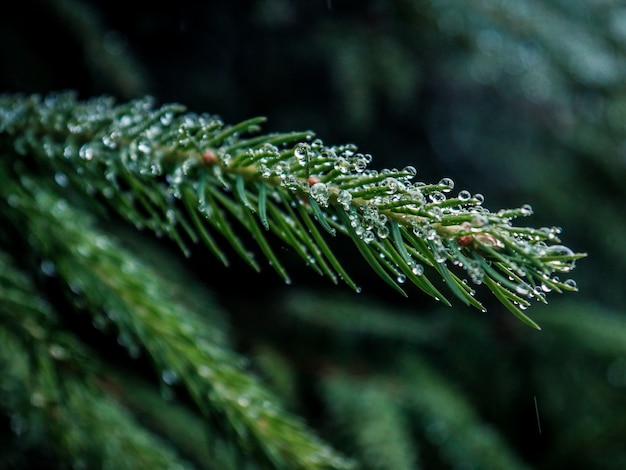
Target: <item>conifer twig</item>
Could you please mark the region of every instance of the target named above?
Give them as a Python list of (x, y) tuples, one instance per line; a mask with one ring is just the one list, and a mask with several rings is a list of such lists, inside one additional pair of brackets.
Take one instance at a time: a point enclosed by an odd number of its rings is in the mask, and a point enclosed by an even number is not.
[(443, 280), (447, 290), (468, 305), (484, 310), (471, 284), (486, 286), (504, 306), (527, 324), (539, 328), (523, 311), (535, 300), (545, 302), (546, 292), (576, 291), (576, 283), (572, 279), (560, 280), (558, 275), (569, 273), (582, 255), (559, 243), (560, 228), (534, 228), (513, 226), (513, 220), (533, 214), (530, 206), (490, 212), (483, 204), (484, 196), (463, 190), (453, 194), (454, 182), (449, 177), (433, 184), (413, 181), (416, 168), (369, 170), (371, 156), (359, 152), (355, 145), (327, 146), (310, 132), (249, 136), (259, 131), (260, 117), (227, 127), (217, 116), (190, 114), (180, 105), (155, 106), (150, 98), (117, 105), (105, 97), (79, 102), (71, 92), (44, 97), (7, 95), (0, 98), (0, 133), (4, 142), (28, 161), (35, 158), (42, 170), (54, 174), (58, 182), (104, 203), (136, 225), (170, 236), (188, 254), (187, 243), (201, 240), (226, 264), (225, 254), (214, 236), (219, 233), (252, 268), (259, 269), (258, 261), (237, 236), (240, 230), (250, 233), (271, 265), (287, 283), (291, 280), (266, 235), (270, 231), (303, 258), (305, 263), (334, 281), (340, 278), (355, 289), (359, 289), (333, 252), (327, 236), (346, 235), (381, 279), (405, 296), (404, 284), (407, 280), (438, 300), (449, 302), (436, 284)]
[(101, 368), (94, 356), (71, 335), (62, 330), (50, 305), (39, 296), (32, 281), (14, 265), (10, 257), (0, 251), (0, 364), (3, 374), (0, 384), (0, 411), (12, 416), (14, 432), (27, 441), (46, 443), (46, 449), (39, 449), (76, 466), (90, 467), (106, 465), (115, 468), (191, 468), (169, 445), (134, 421), (129, 412), (104, 393), (97, 385)]
[(221, 335), (200, 319), (200, 314), (189, 310), (173, 300), (167, 285), (159, 280), (159, 276), (108, 237), (94, 230), (90, 218), (47, 189), (45, 185), (22, 177), (22, 188), (11, 184), (0, 191), (3, 196), (10, 194), (13, 210), (9, 215), (9, 221), (15, 226), (25, 226), (30, 234), (33, 254), (45, 264), (43, 271), (59, 277), (65, 285), (66, 294), (78, 310), (86, 310), (94, 316), (94, 324), (101, 329), (116, 332), (119, 344), (127, 348), (130, 356), (147, 355), (157, 370), (166, 393), (172, 393), (172, 387), (183, 387), (217, 433), (237, 443), (242, 453), (274, 468), (325, 469), (351, 469), (351, 462), (341, 457), (312, 433), (299, 419), (283, 410), (275, 397), (265, 389), (255, 377), (240, 366), (242, 359), (226, 346)]

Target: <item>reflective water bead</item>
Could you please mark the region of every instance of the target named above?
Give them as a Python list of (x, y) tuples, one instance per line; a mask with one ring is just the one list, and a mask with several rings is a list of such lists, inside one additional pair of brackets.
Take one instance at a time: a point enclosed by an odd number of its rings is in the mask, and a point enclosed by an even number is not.
[(274, 173), (278, 176), (280, 176), (289, 171), (288, 165), (284, 162), (278, 162), (274, 167), (273, 169)]
[(436, 191), (428, 195), (431, 202), (436, 203), (440, 203), (446, 200), (446, 196), (440, 191)]
[(335, 169), (339, 171), (344, 174), (348, 173), (350, 171), (351, 165), (345, 158), (339, 157), (335, 163)]
[(369, 243), (375, 240), (375, 236), (373, 232), (370, 230), (365, 230), (362, 236), (363, 241), (364, 241), (367, 243)]
[(343, 209), (347, 211), (350, 207), (351, 201), (352, 201), (352, 197), (351, 193), (346, 190), (341, 190), (338, 195), (337, 198), (337, 202), (342, 205)]
[(453, 189), (455, 184), (453, 180), (451, 178), (445, 177), (446, 178), (442, 178), (439, 182), (439, 185), (447, 187), (445, 188), (444, 191), (448, 191)]
[(176, 372), (172, 370), (167, 369), (162, 371), (161, 377), (164, 383), (168, 385), (174, 385), (178, 380), (178, 376)]
[(367, 168), (368, 163), (365, 157), (358, 157), (357, 159), (356, 157), (354, 164), (354, 168), (356, 172), (361, 173)]
[(79, 157), (86, 160), (92, 160), (94, 155), (94, 151), (92, 147), (88, 144), (83, 144), (85, 145), (82, 145), (79, 151)]
[(46, 402), (47, 401), (45, 396), (40, 392), (34, 392), (33, 394), (32, 392), (30, 399), (30, 403), (35, 407), (41, 408), (41, 407), (45, 406)]
[(292, 174), (287, 174), (289, 175), (281, 175), (282, 182), (281, 184), (285, 187), (289, 189), (294, 190), (299, 188), (300, 182), (296, 176)]
[(162, 125), (166, 126), (168, 125), (172, 122), (174, 115), (172, 112), (167, 112), (160, 117), (160, 121)]
[(384, 184), (388, 190), (386, 191), (389, 195), (394, 193), (400, 189), (400, 185), (399, 183), (396, 179), (392, 177), (389, 177), (384, 180)]
[(54, 178), (57, 184), (62, 187), (67, 187), (69, 183), (69, 181), (67, 177), (64, 173), (60, 172), (56, 172), (58, 173), (55, 173)]
[(310, 146), (305, 143), (298, 143), (294, 148), (293, 153), (297, 160), (300, 165), (305, 165), (309, 158), (309, 154)]
[(524, 285), (517, 285), (515, 289), (517, 294), (525, 296), (529, 294), (530, 292), (528, 286)]
[(444, 252), (438, 251), (436, 251), (435, 254), (435, 261), (440, 264), (445, 262), (447, 260), (447, 256)]
[(409, 173), (410, 175), (410, 177), (412, 177), (416, 176), (417, 172), (417, 170), (414, 166), (410, 165), (404, 167), (403, 172)]
[(49, 354), (55, 359), (58, 360), (65, 360), (70, 357), (70, 355), (68, 351), (63, 347), (55, 343), (54, 343), (49, 346), (48, 350)]
[(423, 265), (419, 264), (414, 264), (411, 269), (412, 273), (419, 276), (420, 274), (421, 276), (424, 272), (424, 268)]
[(403, 283), (406, 281), (406, 275), (401, 273), (399, 274), (398, 274), (396, 279), (398, 283), (402, 284)]
[(524, 204), (520, 209), (522, 215), (525, 216), (529, 216), (533, 214), (533, 210), (532, 206), (528, 204)]
[(484, 202), (484, 197), (481, 193), (477, 193), (473, 196), (479, 206), (480, 205)]
[(40, 265), (40, 268), (43, 273), (47, 276), (53, 277), (56, 273), (56, 266), (52, 261), (48, 260), (43, 260)]
[(238, 398), (237, 403), (242, 407), (248, 407), (250, 404), (250, 400), (247, 396), (243, 395)]
[(562, 245), (553, 245), (545, 248), (545, 254), (549, 256), (561, 256), (568, 257), (574, 255), (574, 253), (569, 247)]
[(563, 284), (569, 288), (573, 289), (577, 289), (577, 284), (575, 280), (571, 279), (568, 279), (564, 281)]
[(489, 223), (488, 218), (483, 215), (477, 215), (472, 218), (471, 222), (471, 226), (476, 227), (478, 228), (483, 227)]
[(389, 234), (389, 230), (387, 226), (383, 225), (377, 228), (377, 234), (380, 239), (386, 239)]
[(328, 204), (329, 192), (327, 185), (323, 183), (319, 182), (310, 187), (310, 192), (311, 196), (319, 203), (325, 206)]
[(466, 190), (463, 190), (459, 192), (458, 197), (461, 201), (466, 201), (470, 199), (471, 198), (471, 194), (470, 192)]
[(320, 139), (318, 138), (314, 140), (313, 141), (311, 144), (311, 149), (315, 151), (316, 151), (320, 150), (323, 146), (323, 141)]
[(266, 165), (262, 164), (258, 166), (258, 168), (260, 172), (262, 177), (267, 178), (269, 178), (271, 175), (271, 171)]
[(202, 365), (198, 367), (197, 372), (199, 376), (208, 379), (212, 378), (214, 374), (212, 369), (206, 365)]

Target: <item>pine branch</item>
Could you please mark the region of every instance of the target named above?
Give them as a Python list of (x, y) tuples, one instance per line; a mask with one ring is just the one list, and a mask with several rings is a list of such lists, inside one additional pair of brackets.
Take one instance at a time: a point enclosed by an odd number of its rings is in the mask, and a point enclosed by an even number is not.
[(14, 266), (10, 258), (0, 251), (0, 352), (0, 363), (3, 373), (0, 382), (0, 411), (11, 415), (13, 431), (24, 441), (32, 440), (38, 447), (45, 442), (46, 448), (38, 451), (51, 453), (54, 457), (77, 466), (94, 467), (105, 465), (115, 468), (190, 468), (171, 447), (136, 423), (127, 411), (100, 390), (97, 385), (101, 369), (96, 358), (70, 335), (62, 331), (49, 304), (39, 297), (31, 280)]
[[(404, 386), (389, 392), (397, 394), (396, 400), (403, 402), (409, 414), (417, 415), (430, 435), (431, 443), (437, 446), (442, 458), (454, 467), (470, 461), (479, 468), (490, 468), (524, 469), (528, 468), (489, 423), (484, 422), (476, 413), (471, 404), (444, 378), (431, 369), (414, 354), (403, 357), (400, 365), (406, 380)], [(421, 391), (416, 395), (415, 390)]]
[(414, 439), (410, 431), (407, 416), (397, 399), (384, 391), (383, 387), (372, 382), (361, 383), (349, 377), (332, 375), (324, 381), (324, 392), (331, 407), (330, 413), (341, 429), (347, 431), (354, 440), (353, 445), (360, 454), (360, 461), (365, 462), (368, 469), (420, 469), (419, 460), (416, 454)]
[(118, 342), (127, 348), (131, 357), (144, 353), (152, 360), (166, 389), (176, 386), (183, 386), (209, 423), (213, 423), (215, 432), (239, 444), (242, 455), (254, 456), (257, 461), (272, 468), (333, 469), (350, 468), (352, 464), (338, 455), (322, 442), (297, 418), (284, 411), (270, 393), (264, 389), (255, 377), (243, 370), (240, 358), (226, 347), (220, 333), (212, 330), (198, 314), (173, 301), (168, 286), (159, 281), (159, 276), (109, 238), (94, 230), (90, 218), (69, 205), (46, 188), (46, 184), (22, 177), (22, 187), (8, 184), (0, 192), (9, 199), (14, 210), (9, 212), (8, 219), (14, 226), (25, 226), (31, 235), (31, 248), (46, 266), (44, 271), (57, 276), (65, 283), (67, 294), (78, 310), (86, 309), (94, 315), (94, 322), (100, 328), (117, 330)]
[(149, 98), (115, 106), (110, 97), (78, 102), (72, 93), (42, 97), (3, 96), (0, 100), (0, 129), (4, 145), (12, 147), (30, 168), (33, 158), (44, 173), (53, 172), (58, 183), (86, 193), (137, 225), (171, 237), (188, 254), (187, 243), (202, 241), (225, 265), (229, 261), (213, 235), (218, 234), (255, 270), (261, 267), (237, 234), (242, 230), (253, 236), (263, 254), (286, 283), (291, 279), (272, 248), (269, 231), (293, 249), (309, 267), (337, 282), (340, 277), (355, 290), (359, 289), (328, 245), (327, 238), (339, 234), (350, 238), (362, 256), (383, 281), (405, 296), (403, 285), (407, 280), (428, 294), (449, 305), (449, 301), (435, 285), (442, 279), (448, 291), (466, 304), (484, 310), (471, 284), (486, 286), (502, 304), (525, 323), (540, 328), (523, 312), (534, 300), (546, 302), (546, 292), (577, 291), (574, 280), (557, 277), (574, 269), (576, 260), (585, 256), (559, 243), (560, 228), (534, 228), (513, 226), (514, 219), (532, 215), (530, 206), (493, 212), (483, 207), (484, 196), (463, 190), (454, 195), (454, 182), (448, 177), (434, 184), (414, 182), (415, 167), (377, 171), (368, 168), (372, 156), (361, 154), (354, 145), (328, 146), (308, 132), (249, 136), (259, 130), (260, 117), (227, 127), (218, 117), (186, 112), (180, 104), (156, 107)]

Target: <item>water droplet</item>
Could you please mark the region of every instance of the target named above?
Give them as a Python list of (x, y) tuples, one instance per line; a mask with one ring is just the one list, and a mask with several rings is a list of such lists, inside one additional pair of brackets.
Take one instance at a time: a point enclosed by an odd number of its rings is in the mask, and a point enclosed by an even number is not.
[(315, 151), (318, 151), (323, 148), (323, 142), (321, 139), (317, 138), (311, 142), (311, 149)]
[(357, 173), (361, 173), (367, 168), (368, 162), (366, 158), (362, 157), (359, 157), (355, 159), (354, 164), (354, 168)]
[(307, 143), (298, 143), (294, 148), (293, 152), (299, 164), (305, 166), (309, 159), (309, 155), (310, 147)]
[(76, 279), (72, 279), (68, 284), (70, 289), (73, 293), (77, 295), (81, 295), (83, 292), (83, 284), (81, 279), (77, 278)]
[(383, 184), (386, 186), (387, 190), (386, 189), (387, 194), (393, 194), (402, 188), (400, 182), (396, 179), (392, 177), (389, 177), (384, 180)]
[(94, 151), (92, 147), (88, 144), (83, 144), (79, 150), (79, 157), (81, 158), (89, 161), (93, 159), (94, 155)]
[(515, 290), (517, 294), (525, 296), (529, 294), (530, 291), (527, 286), (519, 285), (517, 285)]
[(17, 207), (20, 201), (20, 197), (15, 194), (10, 194), (7, 198), (7, 203), (12, 207)]
[(375, 240), (375, 236), (373, 232), (370, 230), (365, 230), (363, 233), (361, 238), (362, 238), (364, 242), (369, 243)]
[(471, 194), (470, 192), (466, 190), (461, 190), (458, 195), (458, 199), (462, 201), (466, 201), (470, 199), (471, 198)]
[(53, 277), (56, 273), (56, 266), (52, 261), (48, 260), (43, 260), (40, 265), (40, 268), (43, 273), (47, 276)]
[(208, 379), (212, 378), (214, 374), (212, 369), (209, 367), (205, 365), (201, 365), (198, 369), (198, 375), (206, 379)]
[(32, 405), (39, 408), (43, 407), (46, 403), (46, 399), (44, 395), (40, 392), (35, 392), (31, 394), (31, 396), (30, 401)]
[(477, 203), (479, 205), (483, 204), (484, 200), (484, 196), (481, 193), (477, 193), (473, 196)]
[(337, 198), (337, 202), (342, 205), (343, 209), (347, 211), (349, 210), (352, 199), (352, 197), (351, 193), (346, 190), (341, 190), (338, 195)]
[(529, 216), (533, 214), (533, 210), (532, 206), (528, 204), (524, 204), (520, 209), (521, 214), (524, 216)]
[(444, 191), (448, 191), (453, 189), (455, 184), (453, 180), (451, 178), (445, 177), (446, 178), (442, 178), (439, 182), (439, 185), (447, 187), (445, 188)]
[(166, 369), (162, 371), (161, 377), (163, 382), (168, 385), (172, 385), (176, 384), (178, 380), (178, 376), (175, 371), (168, 369)]
[(545, 254), (549, 256), (571, 256), (575, 253), (569, 248), (563, 245), (553, 245), (545, 248)]
[(386, 239), (389, 234), (389, 229), (387, 226), (383, 225), (377, 228), (377, 236), (381, 239)]
[(262, 177), (267, 178), (269, 178), (271, 175), (271, 171), (266, 165), (262, 164), (261, 163), (258, 167)]
[(137, 150), (141, 153), (146, 154), (150, 152), (151, 151), (151, 147), (149, 143), (145, 140), (140, 140), (137, 144)]
[(423, 265), (419, 264), (414, 264), (411, 269), (412, 273), (419, 276), (424, 274), (424, 269)]
[(483, 227), (489, 223), (488, 218), (483, 215), (477, 215), (472, 219), (471, 224), (473, 227), (478, 228)]
[(328, 202), (329, 195), (329, 191), (327, 185), (323, 183), (319, 182), (314, 184), (310, 189), (310, 195), (319, 203), (324, 206), (327, 206)]
[(274, 164), (273, 170), (276, 175), (280, 177), (284, 174), (289, 172), (289, 168), (286, 162), (278, 162), (275, 166)]
[(406, 275), (405, 275), (401, 273), (399, 274), (398, 274), (396, 279), (398, 283), (402, 284), (403, 283), (406, 281)]
[(118, 146), (116, 140), (118, 136), (115, 132), (110, 134), (102, 137), (102, 141), (103, 143), (107, 148), (114, 149)]
[(410, 165), (404, 167), (403, 172), (409, 173), (410, 175), (410, 177), (412, 177), (416, 176), (417, 172), (417, 170), (414, 166)]
[(429, 195), (429, 199), (434, 203), (440, 203), (446, 200), (446, 197), (444, 193), (440, 191), (436, 191), (430, 194)]
[(166, 214), (167, 221), (171, 224), (175, 224), (177, 220), (175, 210), (170, 208), (171, 209), (167, 209)]
[(335, 169), (336, 169), (343, 174), (345, 174), (349, 172), (351, 168), (351, 166), (349, 162), (344, 158), (340, 157), (335, 163)]
[(246, 396), (242, 395), (237, 399), (237, 403), (242, 407), (248, 407), (250, 404), (250, 399)]
[(67, 187), (69, 183), (69, 181), (67, 177), (64, 173), (60, 172), (56, 172), (58, 173), (55, 173), (54, 178), (57, 184), (62, 187)]
[(170, 125), (173, 119), (174, 115), (172, 112), (167, 112), (160, 117), (160, 121), (162, 125), (166, 126)]
[(55, 343), (50, 345), (48, 349), (49, 354), (55, 359), (61, 361), (61, 360), (65, 360), (69, 358), (69, 354), (67, 350), (61, 346)]
[(577, 289), (577, 284), (575, 280), (571, 279), (568, 279), (564, 281), (563, 284), (569, 288), (573, 289)]

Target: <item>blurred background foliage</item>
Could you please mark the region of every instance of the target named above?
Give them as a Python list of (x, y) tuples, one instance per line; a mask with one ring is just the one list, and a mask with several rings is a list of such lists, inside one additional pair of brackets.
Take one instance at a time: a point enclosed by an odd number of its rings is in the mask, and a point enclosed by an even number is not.
[[(517, 468), (620, 469), (626, 467), (626, 344), (625, 290), (626, 234), (626, 6), (615, 0), (403, 0), (373, 1), (321, 0), (302, 2), (283, 0), (145, 2), (45, 0), (23, 0), (4, 7), (0, 20), (0, 92), (38, 93), (75, 88), (83, 98), (109, 93), (122, 101), (151, 94), (161, 103), (181, 102), (193, 111), (219, 114), (228, 124), (259, 115), (268, 116), (267, 131), (314, 130), (327, 144), (356, 143), (361, 151), (373, 154), (375, 169), (413, 164), (424, 182), (452, 176), (458, 187), (485, 194), (487, 207), (499, 208), (531, 203), (536, 212), (528, 224), (562, 226), (564, 244), (589, 253), (574, 273), (580, 293), (553, 297), (547, 306), (534, 306), (529, 313), (544, 329), (537, 333), (510, 316), (494, 299), (484, 316), (460, 305), (444, 309), (415, 290), (404, 300), (361, 266), (357, 253), (350, 264), (364, 291), (359, 295), (315, 277), (295, 260), (288, 265), (295, 283), (287, 287), (268, 267), (260, 276), (238, 262), (224, 269), (204, 250), (197, 250), (183, 268), (177, 268), (179, 253), (164, 254), (162, 240), (155, 247), (124, 227), (110, 229), (163, 270), (188, 269), (194, 280), (180, 296), (192, 300), (199, 290), (210, 291), (228, 314), (233, 343), (252, 360), (250, 366), (330, 444), (370, 469), (435, 468)], [(14, 464), (20, 449), (0, 446)], [(3, 436), (19, 434), (8, 418)]]

